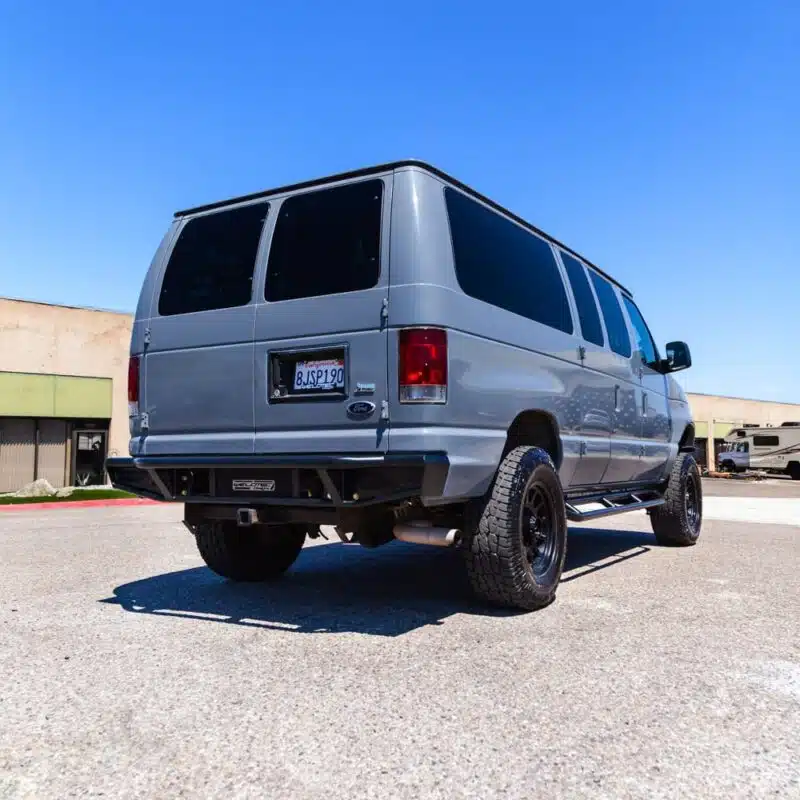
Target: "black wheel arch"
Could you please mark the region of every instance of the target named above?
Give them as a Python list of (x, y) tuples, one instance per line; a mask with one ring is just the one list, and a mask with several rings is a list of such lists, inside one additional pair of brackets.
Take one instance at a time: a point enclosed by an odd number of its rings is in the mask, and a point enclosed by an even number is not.
[(501, 457), (501, 461), (511, 452), (518, 447), (523, 446), (539, 447), (549, 455), (558, 471), (563, 460), (563, 451), (558, 424), (554, 416), (549, 412), (537, 409), (531, 409), (520, 412), (515, 418), (509, 427), (504, 448)]

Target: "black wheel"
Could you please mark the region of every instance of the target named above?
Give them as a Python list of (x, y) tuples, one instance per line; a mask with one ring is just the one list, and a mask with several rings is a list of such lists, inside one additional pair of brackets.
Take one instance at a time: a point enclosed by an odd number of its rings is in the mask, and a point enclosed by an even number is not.
[(729, 461), (724, 461), (722, 465), (723, 471), (734, 473), (736, 472), (736, 468), (733, 462)]
[(687, 453), (679, 454), (671, 471), (665, 491), (665, 504), (653, 509), (650, 514), (653, 530), (659, 544), (667, 546), (690, 546), (696, 543), (700, 534), (702, 523), (702, 485), (699, 471), (693, 456)]
[(788, 466), (788, 473), (792, 480), (800, 481), (800, 462), (791, 462)]
[(506, 456), (500, 466), (489, 498), (475, 507), (468, 523), (463, 551), (471, 584), (477, 595), (495, 605), (530, 610), (542, 608), (554, 600), (566, 556), (567, 540), (567, 525), (564, 496), (560, 481), (550, 456), (544, 450), (534, 447), (518, 447)]
[(233, 521), (202, 522), (194, 530), (198, 549), (207, 566), (220, 576), (236, 581), (262, 581), (275, 578), (283, 574), (295, 561), (303, 545), (306, 535), (306, 526), (286, 525), (238, 527)]

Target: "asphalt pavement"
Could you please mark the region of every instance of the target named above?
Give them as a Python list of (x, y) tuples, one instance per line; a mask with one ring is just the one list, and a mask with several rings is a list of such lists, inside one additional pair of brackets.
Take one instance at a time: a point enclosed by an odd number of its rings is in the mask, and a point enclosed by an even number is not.
[(230, 585), (205, 569), (174, 506), (6, 512), (0, 518), (0, 798), (116, 797), (335, 798), (725, 798), (800, 797), (800, 526), (708, 520), (696, 548), (658, 548), (642, 515), (620, 516), (594, 528), (572, 527), (567, 569), (555, 604), (531, 615), (491, 612), (471, 600), (456, 553), (395, 543), (373, 551), (332, 542), (310, 545), (284, 580), (274, 585)]

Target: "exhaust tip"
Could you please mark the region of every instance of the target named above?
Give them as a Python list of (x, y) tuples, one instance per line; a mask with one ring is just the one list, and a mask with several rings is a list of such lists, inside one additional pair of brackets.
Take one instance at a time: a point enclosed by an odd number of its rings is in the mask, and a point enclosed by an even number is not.
[(463, 535), (461, 530), (454, 528), (447, 528), (416, 524), (397, 524), (393, 530), (393, 534), (396, 539), (409, 543), (429, 545), (443, 547), (449, 547), (458, 544)]

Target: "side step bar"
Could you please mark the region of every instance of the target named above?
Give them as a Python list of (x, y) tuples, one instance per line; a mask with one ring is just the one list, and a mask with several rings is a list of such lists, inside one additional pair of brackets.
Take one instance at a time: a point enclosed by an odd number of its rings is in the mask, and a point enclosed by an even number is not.
[[(621, 492), (581, 496), (572, 498), (568, 497), (565, 505), (568, 520), (575, 522), (583, 522), (635, 510), (649, 509), (663, 505), (665, 501), (661, 494), (653, 490), (641, 490), (629, 492)], [(583, 510), (579, 507), (590, 504), (599, 504), (604, 507)]]

